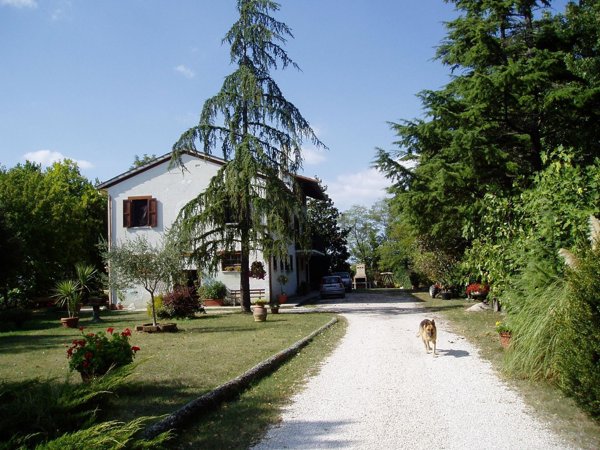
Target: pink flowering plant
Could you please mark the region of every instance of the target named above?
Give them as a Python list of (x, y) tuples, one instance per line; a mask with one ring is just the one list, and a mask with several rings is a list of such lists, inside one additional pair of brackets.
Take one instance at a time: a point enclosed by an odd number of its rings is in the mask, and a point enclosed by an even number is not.
[(140, 349), (139, 347), (130, 345), (129, 339), (131, 332), (128, 327), (120, 333), (114, 332), (114, 328), (107, 328), (106, 332), (101, 331), (97, 333), (84, 333), (84, 327), (79, 327), (83, 338), (73, 340), (71, 345), (67, 350), (67, 357), (69, 361), (69, 366), (71, 370), (76, 370), (84, 376), (91, 377), (104, 374), (111, 368), (123, 366), (132, 362), (135, 355)]

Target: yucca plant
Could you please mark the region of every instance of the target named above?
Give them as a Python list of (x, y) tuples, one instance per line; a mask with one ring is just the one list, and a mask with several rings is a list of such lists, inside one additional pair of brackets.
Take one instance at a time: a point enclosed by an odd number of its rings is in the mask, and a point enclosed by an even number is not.
[(77, 317), (78, 313), (78, 307), (82, 299), (79, 282), (72, 280), (64, 280), (57, 283), (55, 287), (55, 292), (54, 296), (57, 300), (57, 305), (63, 307), (67, 308), (68, 317)]
[(94, 283), (97, 271), (93, 266), (81, 263), (77, 263), (75, 266), (76, 275), (78, 286), (80, 293), (82, 302), (86, 302), (90, 295), (92, 288), (92, 284)]

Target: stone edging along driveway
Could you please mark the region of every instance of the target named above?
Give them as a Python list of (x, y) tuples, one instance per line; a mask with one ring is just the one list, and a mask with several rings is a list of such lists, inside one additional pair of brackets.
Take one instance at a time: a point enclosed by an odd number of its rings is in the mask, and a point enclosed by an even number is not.
[(297, 353), (318, 335), (336, 323), (339, 319), (333, 318), (328, 323), (289, 347), (263, 361), (236, 378), (226, 383), (188, 403), (170, 415), (147, 428), (144, 433), (144, 437), (149, 439), (155, 437), (161, 433), (179, 427), (197, 414), (209, 412), (225, 402), (233, 399), (250, 386), (250, 384), (271, 373)]

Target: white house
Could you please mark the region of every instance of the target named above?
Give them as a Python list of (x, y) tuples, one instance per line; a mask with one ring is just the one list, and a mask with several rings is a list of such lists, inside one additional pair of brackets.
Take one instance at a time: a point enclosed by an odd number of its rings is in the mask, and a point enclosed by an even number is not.
[[(108, 245), (116, 245), (143, 233), (151, 243), (159, 243), (164, 232), (170, 228), (182, 207), (204, 190), (225, 160), (209, 155), (199, 155), (191, 152), (182, 154), (182, 161), (185, 171), (178, 167), (169, 169), (170, 153), (156, 159), (147, 164), (124, 173), (100, 184), (98, 188), (108, 192)], [(264, 280), (250, 278), (250, 289), (264, 289), (266, 298), (275, 298), (280, 292), (280, 286), (276, 279), (283, 273), (288, 277), (288, 283), (283, 287), (288, 294), (294, 294), (303, 282), (309, 284), (309, 260), (311, 252), (297, 250), (295, 244), (290, 244), (287, 257), (265, 261), (260, 251), (250, 254), (250, 261), (261, 261), (267, 272)], [(213, 278), (223, 281), (229, 290), (238, 290), (240, 286), (240, 274), (236, 269), (239, 265), (239, 253), (234, 252), (225, 256), (217, 273), (212, 275)], [(119, 294), (111, 292), (111, 304), (121, 299), (126, 307), (134, 304), (136, 308), (143, 308), (149, 300), (149, 294), (140, 287)], [(323, 199), (324, 195), (317, 180), (297, 175), (297, 180), (306, 197)], [(192, 280), (196, 275), (196, 270), (190, 270), (188, 275)]]

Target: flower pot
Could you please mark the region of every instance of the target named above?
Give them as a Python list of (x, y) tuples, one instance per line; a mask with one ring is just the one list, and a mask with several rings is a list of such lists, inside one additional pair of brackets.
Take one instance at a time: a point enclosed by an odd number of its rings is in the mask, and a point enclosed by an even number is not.
[(224, 300), (222, 299), (205, 299), (203, 300), (204, 306), (223, 306), (224, 304)]
[(279, 304), (283, 304), (287, 302), (288, 298), (287, 294), (279, 294), (278, 296), (278, 300)]
[(442, 291), (440, 295), (442, 300), (450, 300), (452, 297), (452, 293), (448, 291)]
[(66, 317), (60, 319), (61, 321), (62, 326), (68, 328), (76, 328), (78, 327), (79, 317)]
[(279, 312), (279, 306), (272, 306), (270, 307), (271, 313), (276, 314), (280, 313)]
[(268, 313), (266, 307), (261, 305), (255, 305), (253, 308), (253, 316), (255, 321), (258, 322), (262, 322), (266, 321), (266, 318)]
[(511, 339), (511, 333), (509, 332), (501, 332), (500, 334), (499, 332), (500, 342), (503, 348), (505, 348), (505, 349), (509, 347)]

